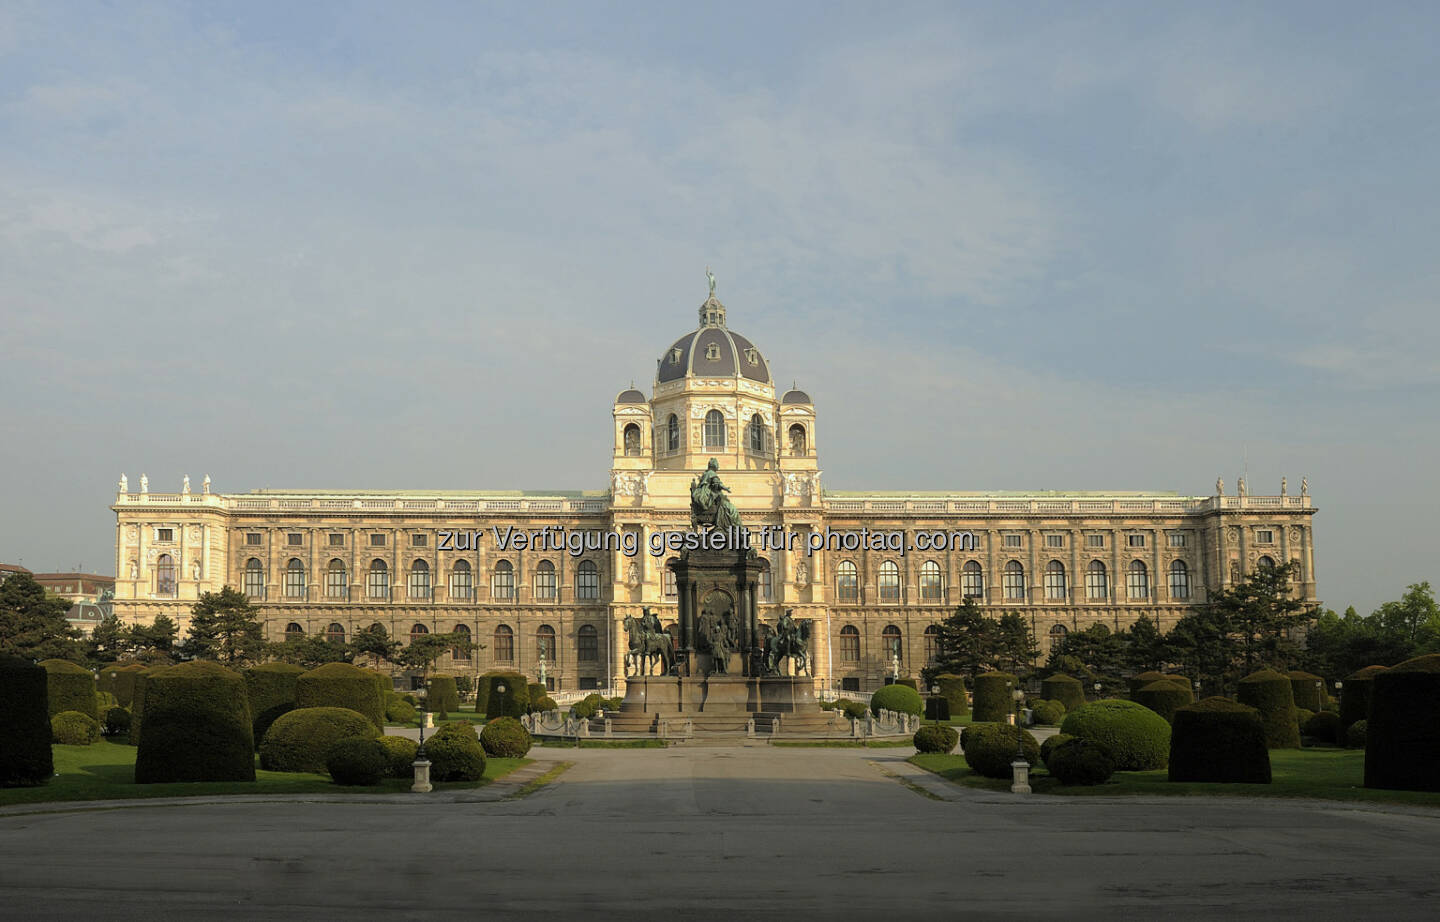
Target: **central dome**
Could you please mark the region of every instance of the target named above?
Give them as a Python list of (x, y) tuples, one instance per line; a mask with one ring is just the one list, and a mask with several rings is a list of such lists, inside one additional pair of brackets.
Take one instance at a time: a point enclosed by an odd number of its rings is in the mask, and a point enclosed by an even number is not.
[(659, 359), (656, 382), (663, 383), (688, 377), (742, 377), (768, 385), (773, 385), (768, 363), (751, 341), (726, 327), (724, 306), (712, 296), (700, 307), (701, 327), (677, 340)]

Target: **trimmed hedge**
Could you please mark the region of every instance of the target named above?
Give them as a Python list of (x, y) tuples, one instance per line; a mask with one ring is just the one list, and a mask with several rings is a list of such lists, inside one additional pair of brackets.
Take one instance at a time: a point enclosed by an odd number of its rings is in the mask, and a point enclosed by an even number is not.
[(578, 719), (589, 720), (596, 716), (600, 708), (604, 706), (605, 697), (597, 693), (591, 693), (579, 702), (572, 706), (572, 712)]
[(348, 737), (333, 743), (327, 752), (325, 758), (326, 768), (336, 784), (348, 786), (372, 786), (378, 784), (386, 775), (390, 766), (390, 757), (387, 749), (376, 738)]
[(390, 777), (413, 777), (413, 763), (416, 759), (417, 748), (417, 742), (404, 737), (386, 735), (377, 739), (386, 751), (388, 760), (387, 773)]
[(1167, 681), (1178, 684), (1183, 684), (1187, 689), (1191, 687), (1190, 680), (1184, 676), (1168, 674), (1153, 670), (1149, 670), (1126, 679), (1129, 696), (1133, 699), (1137, 692), (1145, 686), (1157, 681)]
[(300, 675), (296, 683), (296, 708), (303, 709), (326, 707), (348, 708), (368, 718), (378, 730), (383, 731), (385, 719), (383, 703), (375, 674), (351, 664), (335, 662), (323, 665)]
[(416, 722), (418, 718), (417, 708), (403, 697), (393, 693), (386, 699), (385, 708), (385, 715), (388, 722), (404, 724), (410, 724)]
[(1175, 711), (1179, 708), (1193, 703), (1193, 696), (1189, 684), (1182, 685), (1168, 680), (1158, 680), (1142, 687), (1134, 695), (1135, 701), (1155, 712), (1172, 724)]
[(1340, 716), (1342, 728), (1347, 728), (1354, 723), (1368, 718), (1373, 681), (1376, 676), (1385, 672), (1388, 667), (1373, 665), (1358, 670), (1345, 678), (1341, 689)]
[(500, 758), (523, 758), (533, 745), (533, 739), (528, 731), (514, 718), (502, 717), (487, 722), (479, 736), (480, 742), (488, 756)]
[(998, 723), (980, 723), (966, 726), (961, 735), (961, 749), (967, 763), (975, 772), (985, 777), (1005, 779), (1012, 777), (1011, 763), (1015, 758), (1018, 748), (1022, 747), (1026, 759), (1032, 767), (1040, 761), (1040, 747), (1034, 736), (1022, 728), (1014, 725)]
[(1300, 748), (1298, 722), (1291, 683), (1288, 677), (1274, 670), (1262, 669), (1240, 680), (1237, 687), (1237, 702), (1255, 707), (1265, 725), (1269, 748)]
[(426, 756), (431, 763), (431, 778), (436, 781), (478, 781), (483, 776), (486, 762), (486, 754), (471, 724), (460, 722), (451, 722), (440, 725), (433, 737), (425, 741)]
[(99, 740), (101, 733), (100, 724), (88, 715), (77, 711), (65, 711), (51, 717), (52, 742), (56, 744), (88, 746)]
[(118, 701), (112, 693), (107, 692), (97, 691), (95, 698), (96, 702), (96, 712), (98, 717), (103, 717), (104, 714), (112, 708), (120, 707)]
[(964, 676), (949, 673), (937, 675), (932, 683), (939, 688), (939, 695), (948, 700), (951, 714), (956, 715), (962, 714), (969, 708), (969, 698), (966, 691)]
[(871, 712), (878, 717), (883, 709), (918, 716), (924, 714), (924, 703), (917, 690), (908, 686), (897, 683), (882, 687), (872, 694), (870, 705)]
[(1107, 699), (1090, 703), (1067, 715), (1061, 725), (1061, 732), (1097, 742), (1108, 751), (1113, 760), (1115, 770), (1129, 771), (1165, 768), (1169, 756), (1171, 728), (1164, 718), (1139, 703), (1121, 699)]
[(545, 686), (538, 683), (527, 683), (528, 704), (527, 702), (527, 713), (534, 713), (540, 710), (539, 705), (540, 700), (547, 696), (547, 690)]
[(277, 718), (297, 707), (296, 689), (299, 677), (306, 672), (302, 667), (284, 663), (270, 663), (256, 666), (244, 671), (248, 703), (252, 716), (253, 733), (255, 741), (263, 740), (265, 733)]
[(115, 707), (107, 710), (102, 726), (102, 732), (107, 736), (113, 737), (124, 736), (128, 737), (131, 721), (131, 716), (130, 712), (120, 707)]
[(1113, 758), (1099, 742), (1085, 738), (1072, 738), (1053, 748), (1046, 763), (1047, 770), (1063, 785), (1078, 785), (1091, 786), (1101, 784), (1109, 780), (1115, 770)]
[(272, 771), (321, 773), (326, 771), (326, 755), (330, 747), (340, 740), (350, 737), (376, 738), (381, 734), (367, 717), (351, 709), (338, 707), (312, 707), (293, 710), (277, 718), (264, 737), (259, 750), (261, 767)]
[(136, 678), (149, 670), (141, 664), (131, 663), (120, 666), (108, 666), (103, 668), (97, 686), (99, 691), (107, 691), (115, 695), (119, 706), (130, 708), (134, 701)]
[(18, 657), (0, 656), (0, 700), (5, 703), (0, 709), (0, 760), (0, 787), (36, 786), (46, 783), (54, 774), (51, 740), (52, 729), (48, 709), (48, 676), (46, 670)]
[(1013, 691), (1018, 681), (1014, 675), (1001, 672), (988, 672), (977, 676), (974, 682), (974, 690), (972, 710), (972, 720), (977, 723), (1006, 722), (1014, 712)]
[(1044, 699), (1060, 701), (1067, 712), (1078, 709), (1086, 703), (1083, 683), (1078, 679), (1068, 675), (1057, 673), (1043, 680), (1041, 684), (1041, 695)]
[[(1321, 676), (1298, 670), (1292, 670), (1285, 673), (1292, 683), (1292, 694), (1296, 707), (1315, 712), (1322, 710), (1327, 700), (1324, 690), (1324, 682)], [(1318, 689), (1315, 683), (1320, 683)]]
[(130, 707), (132, 719), (127, 741), (131, 745), (138, 745), (144, 711), (144, 702), (149, 676), (152, 670), (147, 669), (143, 672), (135, 673), (133, 677), (133, 695)]
[(196, 661), (155, 670), (145, 678), (144, 715), (135, 762), (136, 784), (206, 781), (255, 781), (253, 727), (242, 675), (213, 662)]
[(1271, 783), (1271, 770), (1266, 729), (1259, 710), (1221, 697), (1211, 697), (1177, 710), (1172, 734), (1168, 780), (1176, 782)]
[(1055, 747), (1075, 738), (1075, 737), (1062, 733), (1058, 733), (1048, 737), (1041, 743), (1040, 750), (1041, 759), (1048, 768), (1050, 756)]
[(1342, 740), (1339, 716), (1332, 711), (1322, 711), (1315, 714), (1301, 725), (1302, 735), (1308, 736), (1319, 741), (1339, 744)]
[(427, 694), (427, 710), (440, 714), (442, 718), (459, 711), (459, 696), (454, 676), (442, 675), (436, 675), (429, 678)]
[(1065, 705), (1058, 700), (1039, 700), (1032, 707), (1032, 716), (1033, 722), (1040, 725), (1051, 726), (1058, 725), (1063, 718), (1067, 711)]
[[(528, 713), (529, 697), (528, 683), (524, 676), (513, 672), (493, 672), (482, 675), (476, 705), (477, 712), (486, 714), (490, 718), (507, 716), (518, 718)], [(503, 685), (506, 690), (503, 694), (497, 690)]]
[(959, 735), (954, 729), (948, 726), (936, 724), (922, 726), (914, 735), (912, 741), (918, 752), (927, 753), (950, 753), (958, 743)]
[(70, 661), (57, 659), (48, 659), (38, 663), (47, 673), (49, 716), (53, 717), (63, 712), (78, 711), (93, 719), (97, 717), (97, 694), (95, 678), (90, 671)]
[(1367, 742), (1368, 720), (1358, 720), (1345, 729), (1345, 744), (1347, 748), (1357, 748), (1362, 749), (1366, 747)]
[(1440, 652), (1407, 660), (1374, 677), (1366, 737), (1364, 787), (1400, 790), (1440, 791)]

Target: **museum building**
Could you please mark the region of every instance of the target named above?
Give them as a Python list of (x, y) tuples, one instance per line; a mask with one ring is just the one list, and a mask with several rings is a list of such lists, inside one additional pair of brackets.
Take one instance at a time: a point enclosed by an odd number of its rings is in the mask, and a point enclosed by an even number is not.
[[(653, 537), (690, 527), (690, 484), (713, 457), (747, 530), (786, 536), (778, 548), (754, 546), (769, 561), (758, 588), (759, 618), (772, 625), (786, 608), (810, 622), (813, 671), (819, 688), (867, 692), (896, 670), (912, 676), (935, 654), (935, 625), (971, 595), (991, 614), (1016, 611), (1031, 623), (1043, 654), (1063, 635), (1099, 622), (1118, 629), (1146, 614), (1166, 630), (1195, 605), (1261, 567), (1294, 562), (1298, 598), (1316, 601), (1311, 502), (1306, 483), (1296, 495), (1249, 496), (1242, 478), (1234, 495), (1191, 496), (1172, 493), (830, 491), (823, 489), (817, 407), (802, 389), (778, 393), (768, 360), (753, 342), (731, 329), (713, 286), (697, 325), (660, 354), (650, 397), (634, 388), (620, 392), (613, 405), (613, 456), (607, 491), (262, 490), (236, 494), (212, 493), (208, 475), (199, 492), (152, 493), (143, 474), (136, 492), (122, 476), (117, 498), (115, 612), (126, 622), (147, 622), (163, 612), (185, 628), (198, 595), (233, 585), (259, 606), (269, 640), (317, 634), (340, 641), (377, 622), (399, 641), (428, 633), (467, 633), (478, 647), (468, 655), (447, 654), (438, 665), (452, 674), (512, 668), (538, 679), (543, 659), (547, 684), (559, 692), (620, 686), (626, 646), (623, 620), (649, 607), (669, 626), (678, 604), (673, 572), (650, 549)], [(861, 532), (904, 536), (904, 552), (846, 539)], [(563, 535), (611, 536), (598, 545), (567, 550)], [(495, 533), (552, 537), (500, 545)]]

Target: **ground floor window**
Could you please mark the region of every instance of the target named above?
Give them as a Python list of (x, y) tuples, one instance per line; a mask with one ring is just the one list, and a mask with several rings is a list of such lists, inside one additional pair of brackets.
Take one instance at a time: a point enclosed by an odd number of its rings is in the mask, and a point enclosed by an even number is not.
[(860, 692), (860, 681), (859, 677), (846, 677), (841, 679), (841, 687), (842, 691), (851, 692)]

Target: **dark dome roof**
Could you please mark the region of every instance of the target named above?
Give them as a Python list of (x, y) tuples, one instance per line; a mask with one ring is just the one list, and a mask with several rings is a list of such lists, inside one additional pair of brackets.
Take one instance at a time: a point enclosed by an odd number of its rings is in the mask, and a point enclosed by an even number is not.
[(724, 327), (708, 326), (687, 334), (675, 342), (660, 359), (657, 375), (657, 382), (677, 380), (688, 376), (733, 376), (737, 374), (749, 379), (767, 384), (772, 382), (767, 360), (747, 338)]
[(632, 388), (624, 391), (619, 394), (614, 402), (617, 404), (642, 404), (648, 402), (645, 396), (641, 391)]
[(806, 392), (799, 390), (791, 390), (785, 393), (781, 401), (782, 405), (787, 404), (809, 404), (814, 403)]

